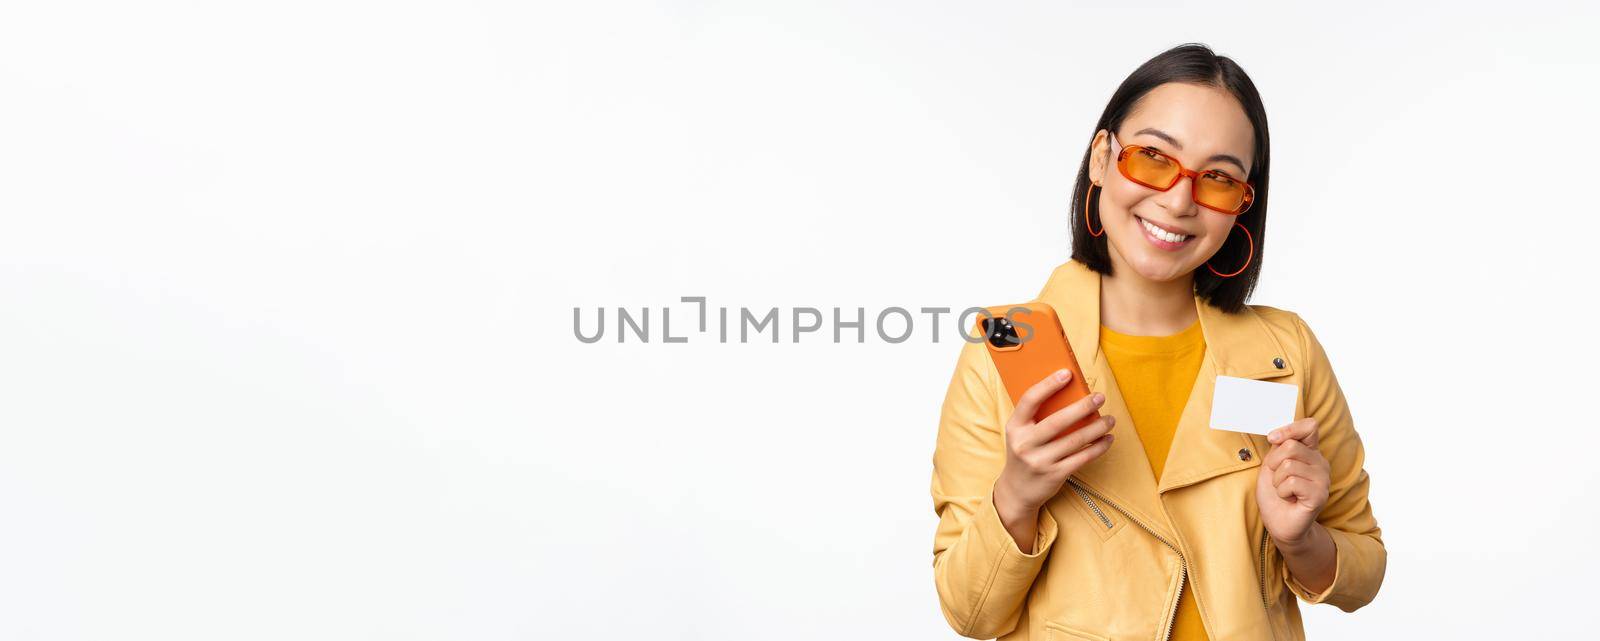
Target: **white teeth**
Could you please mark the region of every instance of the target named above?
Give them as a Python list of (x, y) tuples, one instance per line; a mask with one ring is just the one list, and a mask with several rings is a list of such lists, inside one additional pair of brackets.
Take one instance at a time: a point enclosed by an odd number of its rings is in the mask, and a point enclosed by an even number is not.
[(1191, 236), (1170, 233), (1141, 218), (1139, 220), (1150, 233), (1157, 238), (1168, 242), (1177, 243), (1188, 239)]

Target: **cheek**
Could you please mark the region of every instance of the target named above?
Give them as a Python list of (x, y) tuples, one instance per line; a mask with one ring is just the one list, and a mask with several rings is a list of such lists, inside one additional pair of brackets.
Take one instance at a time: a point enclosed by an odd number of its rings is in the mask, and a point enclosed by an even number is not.
[(1143, 200), (1151, 195), (1153, 191), (1125, 181), (1117, 181), (1104, 186), (1104, 196), (1101, 201), (1102, 213), (1120, 218), (1129, 216), (1131, 211)]
[(1231, 216), (1219, 214), (1208, 214), (1205, 226), (1206, 232), (1204, 243), (1208, 248), (1219, 248), (1235, 230), (1235, 219)]

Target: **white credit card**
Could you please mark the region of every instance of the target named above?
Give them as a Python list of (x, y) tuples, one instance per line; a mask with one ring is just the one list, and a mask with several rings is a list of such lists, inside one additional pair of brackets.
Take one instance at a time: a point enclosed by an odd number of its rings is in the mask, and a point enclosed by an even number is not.
[(1210, 426), (1214, 429), (1225, 430), (1265, 435), (1270, 431), (1293, 422), (1298, 396), (1298, 387), (1293, 385), (1226, 376), (1216, 376)]

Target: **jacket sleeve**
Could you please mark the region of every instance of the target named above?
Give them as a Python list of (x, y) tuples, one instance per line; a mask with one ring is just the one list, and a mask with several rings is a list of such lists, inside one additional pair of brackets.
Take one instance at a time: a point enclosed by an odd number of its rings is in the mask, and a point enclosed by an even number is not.
[(1369, 478), (1364, 469), (1364, 450), (1346, 402), (1323, 347), (1304, 320), (1296, 316), (1306, 374), (1302, 390), (1305, 415), (1315, 417), (1319, 433), (1319, 449), (1330, 464), (1329, 498), (1317, 520), (1329, 531), (1336, 546), (1336, 569), (1332, 584), (1320, 593), (1312, 593), (1293, 578), (1285, 564), (1281, 573), (1289, 589), (1307, 603), (1329, 603), (1349, 613), (1369, 603), (1378, 591), (1385, 573), (1387, 553), (1368, 499)]
[(993, 502), (993, 488), (1005, 462), (1004, 424), (998, 394), (1004, 393), (993, 364), (982, 344), (965, 343), (942, 406), (933, 464), (931, 494), (939, 520), (934, 543), (934, 577), (942, 611), (948, 623), (961, 636), (990, 640), (1016, 628), (1024, 601), (1057, 534), (1057, 523), (1047, 510), (1041, 509), (1032, 553), (1023, 554), (1002, 523)]

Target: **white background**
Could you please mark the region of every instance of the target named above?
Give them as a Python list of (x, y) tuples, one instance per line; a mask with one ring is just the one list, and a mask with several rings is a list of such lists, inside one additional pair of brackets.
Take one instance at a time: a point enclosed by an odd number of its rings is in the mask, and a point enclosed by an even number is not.
[[(1592, 633), (1597, 490), (1593, 312), (1599, 159), (1595, 5), (1384, 3), (1375, 7), (1152, 3), (1106, 9), (1051, 3), (600, 3), (326, 2), (5, 2), (0, 28), (0, 639), (159, 639), (950, 638), (930, 580), (935, 515), (928, 489), (937, 413), (961, 343), (919, 332), (907, 343), (834, 344), (825, 332), (778, 344), (723, 344), (695, 332), (682, 296), (708, 296), (712, 307), (963, 307), (1030, 299), (1067, 254), (1069, 183), (1107, 98), (1136, 65), (1171, 45), (1198, 40), (1239, 61), (1259, 85), (1270, 117), (1274, 166), (1265, 274), (1253, 302), (1300, 312), (1328, 348), (1366, 444), (1374, 505), (1391, 552), (1379, 599), (1352, 615), (1322, 605), (1305, 610), (1313, 639), (1567, 637)], [(572, 309), (672, 306), (685, 344), (599, 342), (574, 339)], [(1009, 262), (988, 263), (1003, 223)]]

